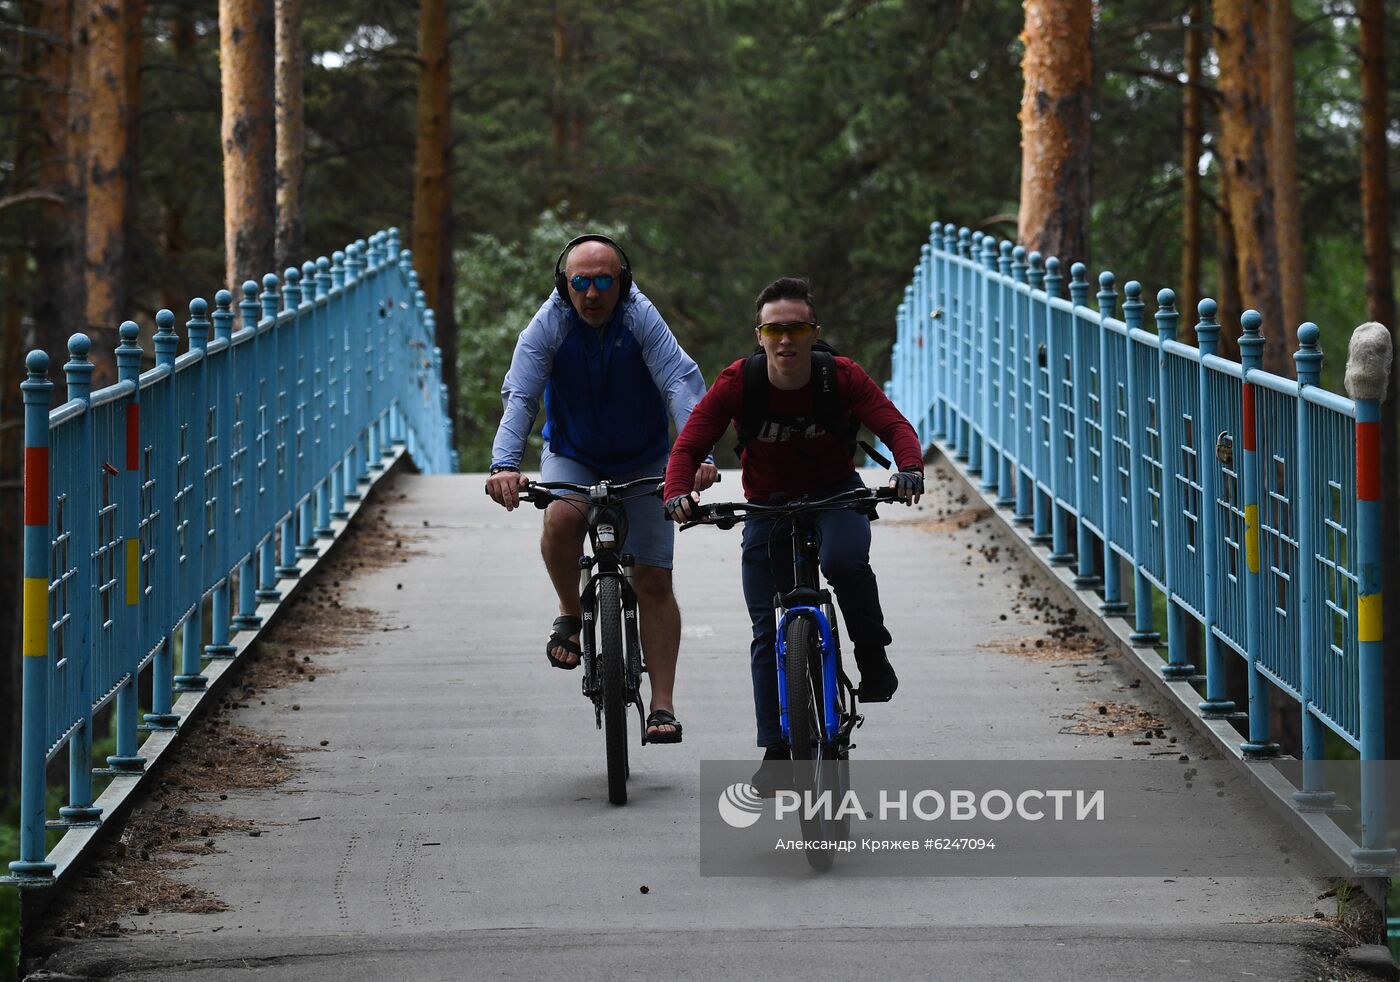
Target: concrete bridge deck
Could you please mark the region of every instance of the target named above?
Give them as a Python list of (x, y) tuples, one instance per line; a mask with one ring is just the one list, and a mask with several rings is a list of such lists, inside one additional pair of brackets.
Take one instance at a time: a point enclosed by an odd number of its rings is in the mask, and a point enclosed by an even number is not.
[[(843, 977), (982, 979), (1304, 979), (1349, 977), (1332, 962), (1344, 938), (1314, 914), (1336, 912), (1325, 883), (1296, 864), (1266, 878), (702, 878), (699, 874), (699, 761), (755, 757), (736, 533), (701, 529), (679, 536), (676, 581), (685, 624), (676, 706), (687, 728), (683, 745), (634, 748), (630, 804), (607, 805), (602, 738), (574, 675), (549, 669), (541, 652), (553, 603), (537, 554), (538, 511), (503, 512), (482, 494), (480, 475), (433, 477), (399, 474), (386, 478), (361, 516), (358, 531), (271, 633), (263, 664), (228, 692), (210, 744), (236, 747), (182, 795), (140, 804), (126, 836), (97, 863), (93, 889), (50, 917), (67, 935), (38, 967), (68, 976), (126, 979), (367, 979)], [(1034, 568), (965, 503), (958, 477), (941, 466), (921, 510), (891, 511), (874, 528), (874, 553), (902, 684), (893, 703), (870, 707), (857, 754), (868, 759), (1095, 759), (1179, 752), (1202, 758), (1210, 752), (1118, 659), (1066, 646), (1048, 632), (1061, 617)], [(95, 885), (139, 881), (175, 855), (190, 865), (170, 872), (174, 912), (102, 898)], [(1137, 706), (1159, 718), (1165, 735), (1140, 746), (1093, 720), (1098, 705), (1132, 718)], [(283, 783), (234, 773), (277, 742), (291, 750)], [(184, 810), (187, 828), (177, 852), (148, 838), (163, 804)], [(1240, 826), (1228, 834), (1290, 836), (1260, 808), (1264, 832)], [(711, 496), (738, 494), (734, 473)]]

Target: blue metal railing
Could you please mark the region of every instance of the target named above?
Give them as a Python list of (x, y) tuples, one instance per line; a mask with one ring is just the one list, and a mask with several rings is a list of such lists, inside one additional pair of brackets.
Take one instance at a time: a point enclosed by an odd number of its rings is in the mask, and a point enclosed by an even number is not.
[[(1366, 761), (1383, 759), (1379, 559), (1378, 400), (1363, 384), (1352, 399), (1319, 389), (1319, 328), (1306, 323), (1298, 330), (1297, 381), (1261, 371), (1261, 319), (1253, 310), (1241, 316), (1241, 365), (1220, 357), (1215, 301), (1200, 302), (1195, 347), (1177, 341), (1179, 316), (1171, 290), (1159, 292), (1155, 334), (1145, 329), (1141, 286), (1129, 282), (1119, 319), (1114, 275), (1105, 271), (1092, 309), (1084, 264), (1074, 264), (1065, 300), (1060, 262), (964, 228), (934, 223), (899, 311), (888, 392), (928, 446), (936, 444), (980, 479), (982, 491), (1033, 530), (1032, 541), (1051, 546), (1050, 563), (1076, 567), (1075, 585), (1102, 587), (1104, 616), (1125, 614), (1117, 557), (1131, 568), (1135, 644), (1156, 644), (1152, 599), (1158, 591), (1167, 599), (1167, 678), (1197, 678), (1186, 650), (1188, 618), (1205, 626), (1203, 715), (1220, 719), (1236, 712), (1224, 689), (1227, 658), (1243, 659), (1249, 684), (1248, 733), (1240, 752), (1255, 759), (1277, 755), (1268, 713), (1270, 686), (1300, 704), (1305, 762), (1323, 759), (1325, 730), (1333, 731)], [(1379, 787), (1363, 776), (1361, 866), (1391, 864)], [(1326, 805), (1331, 798), (1306, 769), (1300, 805)]]
[[(24, 676), (20, 858), (10, 868), (21, 881), (47, 883), (55, 870), (45, 855), (45, 764), (67, 745), (69, 755), (68, 802), (55, 825), (77, 827), (101, 822), (92, 794), (93, 714), (114, 701), (116, 752), (105, 761), (110, 772), (140, 773), (146, 764), (138, 749), (137, 677), (150, 666), (153, 710), (144, 717), (144, 729), (176, 729), (173, 693), (204, 688), (203, 660), (232, 657), (231, 632), (259, 627), (258, 602), (279, 599), (278, 579), (298, 576), (297, 559), (318, 554), (316, 540), (332, 537), (332, 522), (401, 444), (425, 473), (451, 471), (456, 465), (432, 315), (393, 228), (279, 277), (244, 283), (236, 313), (230, 292), (218, 291), (211, 316), (205, 299), (191, 301), (187, 351), (179, 353), (173, 312), (156, 314), (155, 367), (142, 373), (137, 324), (121, 325), (117, 383), (92, 393), (91, 340), (79, 333), (69, 340), (66, 402), (52, 409), (47, 354), (30, 352), (25, 382)], [(207, 605), (212, 643), (202, 645)]]

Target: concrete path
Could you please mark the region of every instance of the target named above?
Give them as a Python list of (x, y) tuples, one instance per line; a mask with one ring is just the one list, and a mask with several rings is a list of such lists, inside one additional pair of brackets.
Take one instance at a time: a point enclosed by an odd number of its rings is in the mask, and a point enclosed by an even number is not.
[[(77, 977), (277, 980), (717, 978), (1176, 979), (1306, 979), (1347, 977), (1329, 965), (1341, 936), (1309, 919), (1336, 903), (1318, 898), (1328, 886), (1294, 865), (1269, 878), (701, 878), (698, 873), (699, 761), (755, 757), (736, 532), (700, 529), (679, 536), (676, 580), (685, 623), (677, 709), (687, 728), (683, 745), (633, 749), (632, 799), (624, 809), (607, 805), (602, 740), (574, 675), (550, 669), (541, 653), (553, 603), (536, 551), (540, 514), (532, 509), (507, 514), (483, 496), (481, 476), (399, 476), (386, 492), (388, 530), (412, 552), (410, 561), (363, 570), (341, 586), (345, 604), (374, 609), (379, 624), (319, 659), (333, 671), (237, 710), (233, 720), (319, 752), (297, 754), (295, 776), (278, 789), (213, 798), (198, 809), (252, 821), (261, 835), (229, 834), (177, 876), (217, 894), (230, 909), (212, 914), (113, 913), (139, 933), (66, 945), (42, 967)], [(923, 509), (876, 522), (873, 549), (903, 685), (892, 704), (870, 707), (858, 754), (869, 759), (1079, 759), (1206, 751), (1116, 660), (1025, 658), (981, 646), (1043, 636), (1021, 584), (1032, 568), (991, 538), (987, 526), (939, 522), (964, 507), (946, 470)], [(1128, 739), (1067, 733), (1067, 716), (1108, 701), (1139, 703), (1163, 716), (1176, 742), (1136, 748)], [(1260, 827), (1233, 835), (1287, 836), (1260, 811)], [(711, 497), (739, 494), (735, 473)]]

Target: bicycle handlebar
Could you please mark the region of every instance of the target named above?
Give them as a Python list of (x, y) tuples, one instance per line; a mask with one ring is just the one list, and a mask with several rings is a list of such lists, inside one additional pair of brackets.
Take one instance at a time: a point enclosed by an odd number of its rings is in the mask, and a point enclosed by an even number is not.
[(896, 489), (891, 487), (872, 488), (862, 487), (820, 499), (799, 498), (786, 502), (771, 504), (748, 502), (724, 502), (695, 506), (697, 517), (680, 525), (681, 531), (701, 525), (714, 525), (722, 529), (728, 529), (751, 518), (770, 516), (792, 516), (800, 513), (848, 508), (872, 508), (877, 504), (901, 500)]
[[(586, 485), (567, 482), (531, 482), (520, 488), (518, 492), (519, 499), (533, 503), (538, 509), (543, 509), (562, 496), (548, 492), (559, 491), (569, 491), (585, 496), (593, 504), (605, 504), (647, 496), (661, 497), (665, 478), (661, 476), (648, 476), (621, 483), (615, 483), (604, 480), (594, 485)], [(644, 492), (631, 495), (625, 493), (645, 485), (651, 485)], [(716, 484), (722, 480), (722, 475), (716, 475)]]

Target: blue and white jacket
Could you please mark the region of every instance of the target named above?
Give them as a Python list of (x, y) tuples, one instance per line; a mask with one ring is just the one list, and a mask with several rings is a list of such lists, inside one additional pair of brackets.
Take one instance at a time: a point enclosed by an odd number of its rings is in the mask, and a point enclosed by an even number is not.
[(664, 458), (669, 449), (667, 417), (681, 430), (706, 389), (699, 367), (682, 349), (652, 302), (634, 284), (603, 329), (588, 326), (555, 289), (520, 335), (502, 387), (503, 415), (492, 449), (492, 465), (520, 467), (526, 441), (538, 413), (540, 395), (544, 394), (546, 418), (543, 434), (551, 452), (573, 459), (606, 475), (623, 474)]

